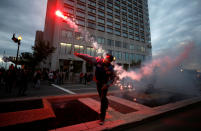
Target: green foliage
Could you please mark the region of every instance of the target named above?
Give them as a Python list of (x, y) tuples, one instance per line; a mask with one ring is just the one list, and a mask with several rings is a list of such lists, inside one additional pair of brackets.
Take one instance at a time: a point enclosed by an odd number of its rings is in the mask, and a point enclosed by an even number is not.
[(37, 65), (44, 60), (46, 60), (48, 56), (54, 52), (56, 48), (51, 46), (49, 42), (41, 41), (37, 42), (33, 47), (32, 45), (33, 55), (33, 64), (36, 66)]

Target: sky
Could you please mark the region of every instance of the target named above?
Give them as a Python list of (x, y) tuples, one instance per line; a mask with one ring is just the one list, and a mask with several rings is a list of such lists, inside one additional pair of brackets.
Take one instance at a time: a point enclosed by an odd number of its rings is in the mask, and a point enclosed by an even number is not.
[[(149, 12), (151, 33), (152, 51), (153, 56), (157, 55), (169, 49), (174, 48), (176, 44), (181, 44), (185, 41), (193, 41), (196, 45), (197, 50), (201, 49), (201, 7), (201, 0), (148, 0), (149, 6)], [(47, 0), (0, 0), (0, 57), (2, 56), (5, 50), (7, 56), (15, 56), (16, 54), (17, 46), (11, 39), (13, 33), (16, 33), (16, 36), (21, 35), (22, 39), (20, 48), (20, 52), (31, 52), (31, 48), (34, 44), (36, 30), (43, 30), (44, 28), (46, 9)], [(197, 55), (201, 57), (201, 54), (197, 53), (193, 55), (195, 56), (194, 61), (190, 62), (194, 68), (201, 68), (201, 59), (199, 63)]]

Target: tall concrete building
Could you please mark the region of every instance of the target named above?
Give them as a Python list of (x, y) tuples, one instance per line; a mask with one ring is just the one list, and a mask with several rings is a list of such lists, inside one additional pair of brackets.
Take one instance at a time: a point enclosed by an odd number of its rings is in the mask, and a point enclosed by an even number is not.
[(73, 53), (75, 51), (88, 54), (92, 56), (97, 56), (96, 51), (92, 46), (90, 42), (83, 40), (80, 32), (74, 29), (61, 18), (55, 16), (55, 10), (60, 10), (65, 15), (73, 21), (76, 21), (76, 24), (83, 30), (89, 32), (90, 37), (93, 37), (103, 48), (103, 49), (112, 54), (116, 57), (116, 62), (124, 66), (124, 68), (129, 68), (134, 62), (143, 61), (147, 58), (150, 58), (152, 54), (151, 51), (151, 47), (150, 26), (149, 19), (148, 4), (147, 0), (48, 0), (44, 32), (43, 35), (43, 39), (49, 41), (55, 48), (56, 46), (56, 51), (52, 54), (47, 65), (51, 70), (68, 70), (72, 67), (75, 72), (85, 72), (91, 70), (91, 65), (87, 64), (82, 60), (74, 56)]

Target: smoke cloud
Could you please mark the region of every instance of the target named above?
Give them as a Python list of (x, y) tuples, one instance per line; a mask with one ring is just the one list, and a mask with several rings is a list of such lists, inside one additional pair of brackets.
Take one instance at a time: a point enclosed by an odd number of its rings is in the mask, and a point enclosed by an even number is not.
[[(114, 69), (117, 75), (118, 79), (115, 84), (117, 86), (121, 89), (127, 88), (130, 89), (137, 91), (143, 91), (150, 90), (151, 88), (152, 91), (159, 90), (165, 90), (169, 92), (174, 92), (181, 93), (189, 95), (198, 95), (199, 93), (198, 89), (196, 88), (197, 84), (196, 86), (194, 75), (196, 74), (191, 73), (191, 74), (183, 71), (183, 66), (182, 64), (187, 62), (190, 58), (189, 57), (192, 52), (195, 52), (196, 46), (193, 42), (186, 41), (181, 43), (180, 43), (170, 50), (167, 50), (159, 54), (152, 59), (143, 63), (140, 69), (135, 69), (128, 71), (124, 70), (123, 67), (118, 65), (114, 63)], [(95, 49), (98, 54), (103, 56), (107, 53), (106, 52), (102, 47), (103, 46), (99, 45), (95, 39), (86, 29), (80, 28), (72, 21), (69, 19), (70, 22), (67, 23), (71, 25), (72, 28), (81, 33), (81, 37), (83, 38), (83, 41), (90, 43), (93, 48)]]

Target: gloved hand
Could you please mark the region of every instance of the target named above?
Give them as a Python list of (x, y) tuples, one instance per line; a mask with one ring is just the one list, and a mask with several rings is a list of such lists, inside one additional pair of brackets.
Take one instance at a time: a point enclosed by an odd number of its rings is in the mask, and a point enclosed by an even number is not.
[(76, 52), (75, 53), (74, 51), (74, 55), (77, 56), (80, 54)]

